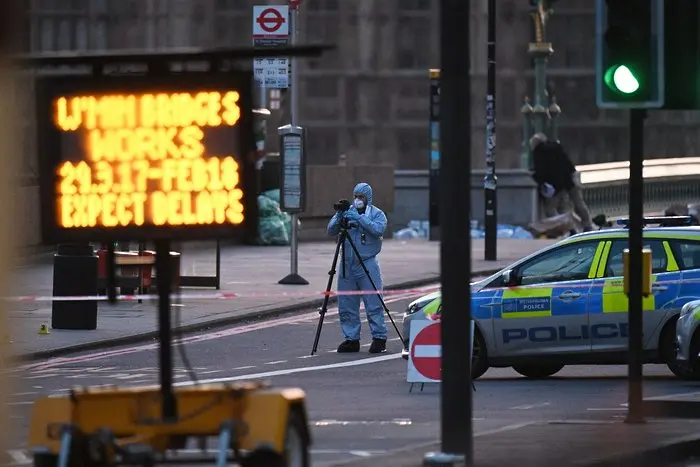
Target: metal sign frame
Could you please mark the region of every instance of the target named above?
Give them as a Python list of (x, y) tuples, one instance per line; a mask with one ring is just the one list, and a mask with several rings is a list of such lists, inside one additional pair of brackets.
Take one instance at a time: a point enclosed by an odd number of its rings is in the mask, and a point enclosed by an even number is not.
[[(252, 140), (253, 129), (252, 104), (252, 73), (245, 71), (231, 71), (219, 73), (164, 73), (132, 74), (39, 77), (37, 81), (36, 92), (36, 102), (40, 191), (42, 236), (46, 243), (82, 241), (90, 241), (98, 238), (107, 241), (129, 238), (135, 240), (165, 238), (177, 240), (192, 239), (242, 238), (255, 236), (257, 232), (256, 172), (251, 155), (254, 144)], [(244, 195), (243, 201), (245, 220), (239, 225), (224, 224), (184, 226), (164, 226), (90, 227), (70, 229), (58, 227), (57, 222), (55, 169), (66, 156), (61, 148), (62, 134), (52, 123), (51, 101), (59, 95), (82, 93), (132, 93), (136, 90), (151, 92), (201, 90), (237, 90), (241, 96), (238, 102), (241, 112), (240, 120), (229, 130), (237, 132), (237, 147), (230, 149), (238, 161), (241, 185)]]

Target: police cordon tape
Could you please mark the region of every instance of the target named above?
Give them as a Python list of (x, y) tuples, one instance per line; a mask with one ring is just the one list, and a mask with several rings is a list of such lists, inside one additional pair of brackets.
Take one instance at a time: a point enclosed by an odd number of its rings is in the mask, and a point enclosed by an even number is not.
[[(364, 290), (305, 292), (292, 293), (286, 292), (229, 292), (190, 294), (174, 293), (170, 296), (177, 299), (198, 300), (227, 300), (245, 298), (272, 298), (276, 297), (299, 298), (305, 298), (331, 296), (373, 295), (379, 293), (385, 296), (424, 294), (440, 291), (439, 285), (420, 288), (393, 289), (379, 290)], [(623, 285), (623, 279), (593, 278), (595, 279), (580, 279), (580, 281), (591, 281), (585, 284), (573, 284), (558, 282), (542, 283), (512, 287), (493, 287), (484, 290), (493, 291), (518, 290), (552, 288), (569, 289), (616, 287), (620, 289)], [(23, 296), (1, 297), (0, 300), (12, 302), (42, 302), (65, 301), (108, 301), (108, 297), (104, 295), (85, 295), (81, 296)], [(156, 294), (126, 294), (117, 296), (118, 301), (156, 300), (160, 297)], [(652, 282), (652, 287), (676, 284), (700, 284), (700, 278), (694, 279), (659, 281)]]
[[(291, 293), (284, 292), (278, 293), (262, 293), (248, 292), (238, 293), (228, 292), (201, 294), (171, 294), (172, 298), (195, 300), (227, 300), (245, 298), (271, 298), (276, 297), (299, 298), (321, 297), (326, 296), (358, 295), (377, 294), (377, 291), (370, 290), (368, 291), (309, 292)], [(87, 296), (24, 296), (2, 297), (1, 300), (13, 302), (42, 302), (65, 301), (109, 301), (108, 297), (104, 295), (91, 295)], [(379, 291), (383, 296), (399, 296), (404, 295), (408, 296), (417, 294), (430, 293), (439, 290), (438, 286), (416, 289), (392, 289)], [(117, 301), (156, 300), (160, 297), (156, 294), (130, 294), (128, 295), (117, 295)]]

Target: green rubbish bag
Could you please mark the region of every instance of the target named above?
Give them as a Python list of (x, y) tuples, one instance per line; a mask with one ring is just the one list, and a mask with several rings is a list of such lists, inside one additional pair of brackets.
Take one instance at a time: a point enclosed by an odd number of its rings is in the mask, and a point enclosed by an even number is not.
[(259, 225), (258, 244), (263, 245), (290, 245), (290, 240), (289, 229), (281, 216), (275, 216), (271, 217), (261, 217), (259, 220)]
[(262, 218), (275, 217), (280, 215), (281, 213), (278, 203), (272, 199), (262, 195), (257, 196), (259, 215)]
[(271, 189), (273, 190), (268, 190), (262, 193), (262, 196), (264, 196), (273, 200), (279, 205), (280, 203), (280, 190), (278, 189)]

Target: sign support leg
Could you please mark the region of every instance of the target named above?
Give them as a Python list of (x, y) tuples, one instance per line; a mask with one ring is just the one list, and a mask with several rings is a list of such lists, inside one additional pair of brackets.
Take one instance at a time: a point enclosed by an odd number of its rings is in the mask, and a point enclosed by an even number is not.
[(170, 295), (172, 283), (172, 261), (170, 257), (170, 240), (159, 239), (155, 241), (156, 259), (156, 275), (158, 296), (159, 336), (159, 355), (160, 389), (162, 401), (162, 416), (163, 422), (175, 422), (178, 418), (176, 401), (173, 391), (173, 368), (172, 335), (170, 309)]
[(216, 282), (215, 286), (216, 290), (220, 290), (221, 286), (221, 254), (220, 241), (218, 238), (216, 241), (216, 252), (215, 265), (216, 271), (215, 282)]
[[(291, 237), (290, 241), (291, 253), (291, 269), (290, 274), (279, 281), (278, 284), (289, 285), (307, 285), (310, 283), (298, 273), (298, 213), (294, 212), (291, 215)], [(291, 58), (291, 66), (290, 87), (289, 91), (290, 97), (290, 117), (292, 127), (297, 126), (298, 118), (298, 60), (295, 58)], [(298, 7), (290, 11), (290, 23), (291, 42), (294, 46), (297, 41), (298, 17)]]
[(629, 179), (629, 223), (628, 227), (629, 243), (629, 297), (628, 316), (629, 321), (628, 358), (628, 412), (625, 423), (644, 423), (643, 402), (643, 318), (642, 275), (643, 221), (643, 171), (644, 149), (643, 141), (644, 121), (647, 112), (643, 109), (631, 109), (630, 114), (629, 151), (630, 168)]

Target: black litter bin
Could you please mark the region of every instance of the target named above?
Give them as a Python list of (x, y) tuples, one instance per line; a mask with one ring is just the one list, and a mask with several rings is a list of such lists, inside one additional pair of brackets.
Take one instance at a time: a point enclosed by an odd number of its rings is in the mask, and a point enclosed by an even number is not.
[[(54, 258), (53, 283), (53, 297), (78, 296), (97, 296), (98, 282), (98, 257), (90, 244), (60, 244), (57, 248)], [(98, 304), (97, 300), (83, 300), (79, 301), (52, 301), (52, 328), (70, 330), (93, 330), (97, 328), (97, 314)]]

